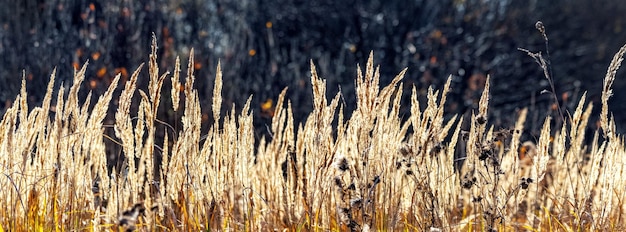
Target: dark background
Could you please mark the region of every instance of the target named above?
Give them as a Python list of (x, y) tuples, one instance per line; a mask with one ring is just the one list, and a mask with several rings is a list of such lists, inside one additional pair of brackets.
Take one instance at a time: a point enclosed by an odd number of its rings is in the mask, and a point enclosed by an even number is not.
[[(225, 110), (229, 110), (234, 102), (239, 110), (249, 95), (254, 94), (252, 105), (259, 136), (266, 133), (264, 124), (269, 124), (271, 109), (261, 107), (270, 99), (275, 99), (282, 88), (289, 87), (288, 98), (292, 101), (297, 121), (303, 121), (311, 109), (309, 61), (314, 60), (320, 75), (328, 81), (328, 96), (332, 97), (341, 87), (347, 112), (353, 109), (355, 100), (354, 83), (357, 62), (363, 66), (370, 51), (374, 51), (375, 61), (381, 68), (381, 84), (386, 85), (402, 68), (409, 67), (405, 80), (405, 108), (412, 85), (416, 86), (422, 99), (429, 86), (440, 89), (448, 76), (452, 75), (453, 90), (446, 106), (450, 114), (467, 114), (476, 108), (487, 74), (492, 76), (491, 123), (504, 128), (512, 126), (520, 107), (532, 107), (526, 131), (532, 136), (537, 134), (544, 117), (549, 114), (555, 115), (551, 96), (540, 92), (549, 88), (547, 80), (534, 60), (516, 48), (547, 54), (543, 37), (535, 28), (535, 23), (540, 19), (547, 29), (551, 65), (558, 99), (565, 112), (572, 111), (583, 91), (589, 91), (588, 96), (598, 110), (602, 81), (612, 56), (626, 41), (626, 4), (621, 1), (607, 0), (555, 0), (551, 1), (515, 0), (426, 0), (381, 2), (377, 1), (312, 1), (278, 0), (269, 1), (223, 0), (209, 1), (187, 0), (92, 1), (88, 0), (1, 0), (0, 14), (0, 113), (10, 106), (17, 94), (24, 69), (27, 82), (30, 107), (40, 103), (53, 68), (57, 68), (56, 91), (61, 84), (68, 86), (72, 83), (73, 68), (89, 60), (87, 79), (81, 94), (85, 97), (90, 89), (95, 97), (104, 92), (115, 74), (121, 72), (125, 81), (141, 62), (147, 62), (152, 32), (158, 38), (160, 71), (173, 71), (175, 56), (181, 56), (184, 75), (190, 48), (195, 48), (195, 70), (205, 121), (211, 122), (210, 99), (217, 61), (221, 60), (224, 77), (223, 93)], [(626, 83), (619, 72), (615, 86), (616, 90), (610, 106), (616, 117), (619, 129), (626, 123), (623, 87)], [(174, 124), (180, 115), (169, 110), (169, 91), (165, 91), (159, 118)], [(147, 85), (147, 66), (140, 77), (140, 87)], [(589, 128), (596, 127), (593, 120)], [(165, 88), (170, 86), (168, 77)]]

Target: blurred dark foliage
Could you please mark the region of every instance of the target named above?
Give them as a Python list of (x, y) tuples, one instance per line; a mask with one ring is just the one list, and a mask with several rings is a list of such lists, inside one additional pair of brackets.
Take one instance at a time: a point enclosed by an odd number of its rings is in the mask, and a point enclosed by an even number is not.
[[(321, 76), (328, 80), (328, 98), (341, 89), (346, 112), (351, 112), (355, 104), (354, 83), (356, 64), (364, 65), (370, 51), (374, 51), (376, 63), (381, 65), (381, 84), (385, 85), (404, 67), (410, 68), (404, 80), (405, 96), (415, 86), (423, 98), (429, 86), (440, 89), (451, 74), (453, 86), (447, 105), (449, 114), (469, 115), (476, 108), (487, 74), (492, 77), (492, 94), (490, 122), (499, 127), (510, 127), (517, 117), (517, 110), (530, 106), (531, 112), (527, 127), (530, 136), (536, 135), (545, 115), (555, 114), (551, 95), (540, 93), (550, 87), (539, 66), (518, 47), (547, 54), (543, 38), (535, 28), (536, 21), (542, 20), (547, 30), (551, 65), (558, 99), (565, 112), (572, 112), (582, 91), (589, 90), (588, 98), (598, 103), (603, 78), (613, 54), (625, 43), (626, 3), (609, 0), (556, 0), (552, 1), (464, 0), (364, 1), (312, 1), (278, 0), (271, 1), (221, 0), (212, 1), (182, 0), (97, 1), (89, 0), (2, 0), (0, 11), (0, 100), (7, 108), (17, 95), (24, 70), (31, 107), (41, 102), (51, 71), (57, 67), (56, 91), (61, 84), (70, 86), (74, 69), (89, 60), (87, 79), (81, 93), (85, 98), (89, 89), (95, 97), (102, 93), (116, 74), (121, 73), (124, 81), (143, 62), (147, 62), (152, 34), (158, 39), (161, 72), (173, 71), (175, 56), (181, 56), (184, 78), (190, 49), (195, 48), (195, 72), (203, 110), (207, 113), (203, 120), (209, 121), (212, 88), (217, 63), (220, 59), (224, 76), (223, 94), (225, 111), (235, 104), (240, 108), (248, 96), (253, 94), (253, 104), (259, 136), (266, 133), (264, 124), (269, 124), (277, 95), (284, 87), (289, 87), (288, 96), (292, 103), (297, 121), (303, 121), (311, 108), (309, 61), (314, 61)], [(611, 105), (612, 112), (626, 111), (626, 104), (619, 104), (626, 98), (619, 72), (615, 86), (617, 90)], [(169, 111), (169, 92), (164, 92), (161, 119), (175, 125), (180, 113)], [(147, 85), (147, 68), (143, 68), (140, 86)], [(618, 126), (626, 124), (626, 116), (616, 114)], [(408, 108), (408, 95), (403, 102)]]

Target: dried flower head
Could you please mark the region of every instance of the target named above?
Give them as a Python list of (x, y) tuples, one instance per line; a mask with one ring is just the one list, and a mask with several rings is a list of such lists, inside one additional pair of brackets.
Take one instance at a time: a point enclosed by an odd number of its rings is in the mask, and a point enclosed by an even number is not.
[(348, 161), (345, 156), (341, 155), (337, 155), (339, 156), (336, 156), (334, 162), (333, 161), (333, 166), (338, 170), (342, 172), (344, 172), (348, 170), (349, 169), (349, 165)]

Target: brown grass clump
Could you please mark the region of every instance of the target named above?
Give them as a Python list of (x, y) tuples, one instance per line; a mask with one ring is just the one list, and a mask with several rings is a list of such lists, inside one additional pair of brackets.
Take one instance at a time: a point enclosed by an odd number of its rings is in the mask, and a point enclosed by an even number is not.
[[(86, 65), (75, 72), (74, 81), (66, 97), (63, 87), (58, 91), (56, 105), (51, 105), (55, 75), (53, 71), (42, 106), (29, 108), (24, 81), (21, 92), (0, 122), (1, 204), (6, 209), (0, 213), (0, 231), (132, 230), (233, 231), (370, 231), (390, 230), (424, 231), (595, 230), (622, 230), (626, 182), (623, 137), (615, 132), (613, 119), (608, 118), (607, 100), (626, 46), (614, 58), (607, 73), (602, 100), (602, 137), (597, 131), (591, 143), (585, 143), (585, 134), (592, 107), (583, 96), (571, 118), (554, 128), (551, 117), (546, 117), (537, 141), (521, 141), (527, 110), (521, 109), (513, 129), (497, 129), (489, 125), (488, 111), (490, 82), (488, 77), (478, 108), (469, 118), (455, 117), (444, 119), (444, 106), (450, 87), (450, 79), (440, 91), (429, 89), (426, 96), (419, 96), (413, 86), (409, 118), (404, 119), (399, 116), (405, 69), (383, 88), (371, 54), (364, 69), (358, 68), (356, 82), (357, 109), (346, 119), (338, 92), (332, 99), (326, 99), (326, 81), (320, 77), (311, 62), (311, 80), (314, 99), (312, 111), (304, 122), (295, 122), (290, 101), (285, 98), (287, 88), (280, 93), (270, 128), (271, 136), (255, 141), (250, 98), (236, 115), (234, 104), (228, 114), (221, 115), (222, 74), (218, 65), (212, 102), (213, 122), (205, 136), (201, 134), (201, 112), (198, 93), (193, 87), (194, 79), (192, 50), (185, 83), (180, 83), (180, 62), (177, 57), (172, 77), (171, 106), (173, 111), (182, 113), (182, 128), (165, 132), (163, 140), (157, 139), (158, 109), (161, 104), (162, 87), (170, 73), (159, 72), (154, 41), (148, 66), (149, 82), (147, 92), (137, 87), (141, 65), (123, 86), (115, 114), (114, 137), (105, 136), (103, 123), (120, 75), (89, 111), (91, 102), (79, 103), (78, 96)], [(120, 164), (107, 169), (105, 140), (112, 140), (121, 147)], [(137, 92), (139, 101), (137, 112), (131, 112), (131, 101)], [(418, 97), (426, 97), (426, 105), (421, 107)], [(467, 131), (460, 129), (464, 121), (470, 125)], [(460, 159), (463, 165), (454, 169)]]

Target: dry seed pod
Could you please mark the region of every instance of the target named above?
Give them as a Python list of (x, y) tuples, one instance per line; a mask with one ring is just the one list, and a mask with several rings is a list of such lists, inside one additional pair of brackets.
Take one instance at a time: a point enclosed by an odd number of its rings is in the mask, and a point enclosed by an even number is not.
[(400, 153), (405, 157), (410, 155), (413, 154), (413, 150), (412, 145), (411, 145), (407, 143), (403, 143), (401, 148), (400, 149)]
[(333, 166), (338, 170), (342, 172), (344, 172), (348, 170), (349, 169), (349, 165), (348, 161), (345, 156), (342, 155), (342, 154), (338, 154), (333, 163)]
[(463, 141), (468, 141), (470, 136), (469, 133), (469, 131), (467, 131), (463, 130), (462, 132), (461, 130), (461, 136)]
[(519, 149), (519, 158), (523, 166), (528, 166), (532, 165), (533, 159), (536, 153), (536, 146), (533, 142), (529, 141), (525, 141)]
[(536, 29), (542, 34), (546, 33), (545, 32), (545, 28), (542, 22), (541, 21), (537, 21), (535, 25)]
[(134, 231), (136, 228), (137, 222), (139, 218), (139, 216), (145, 212), (145, 207), (143, 206), (143, 202), (139, 202), (141, 203), (136, 203), (132, 208), (123, 212), (118, 221), (118, 226), (126, 228), (126, 231)]
[(481, 125), (486, 123), (487, 121), (486, 117), (482, 115), (478, 115), (476, 118), (476, 122), (479, 124), (481, 124)]

